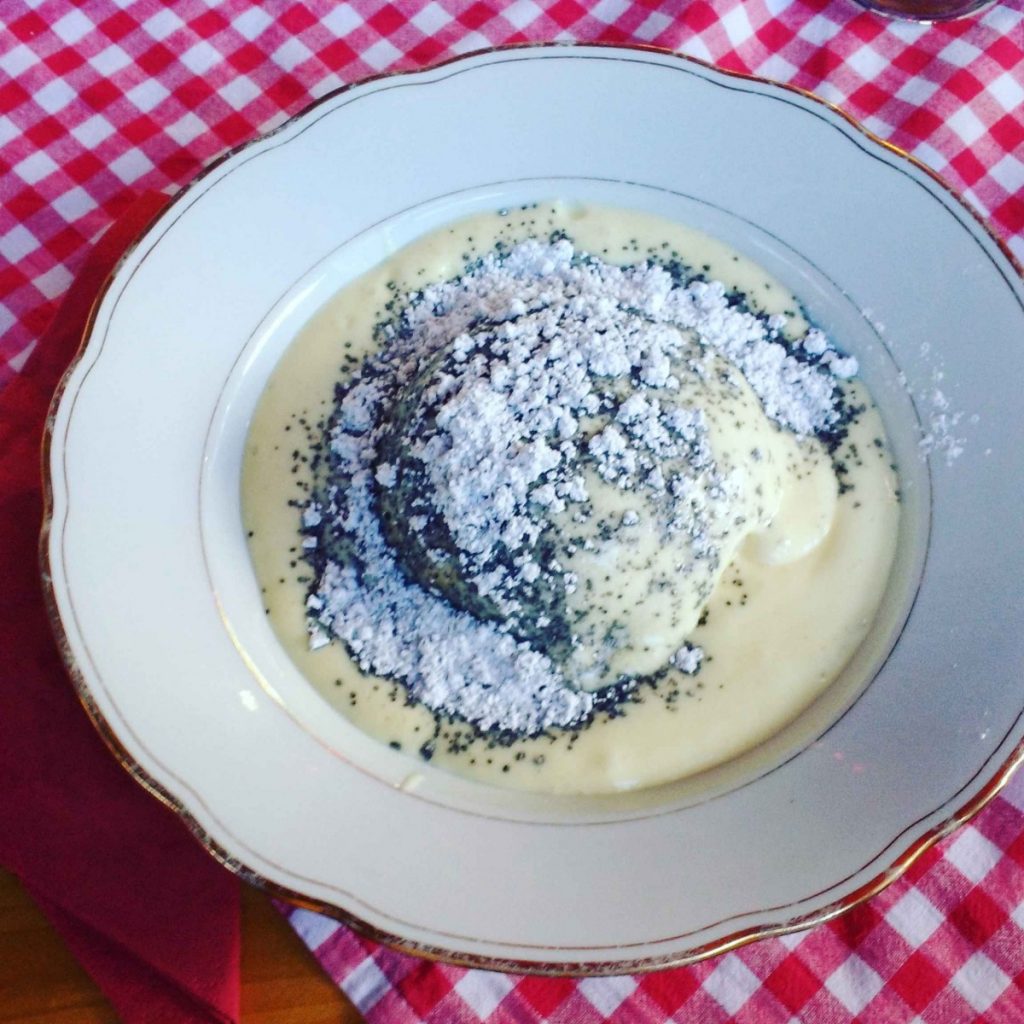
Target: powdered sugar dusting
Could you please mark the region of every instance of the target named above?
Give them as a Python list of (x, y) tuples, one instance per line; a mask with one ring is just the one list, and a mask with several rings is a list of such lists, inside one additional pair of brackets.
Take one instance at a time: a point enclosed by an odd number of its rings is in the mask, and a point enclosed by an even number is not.
[[(405, 297), (379, 329), (380, 349), (341, 390), (330, 424), (327, 472), (303, 515), (307, 557), (318, 573), (308, 604), (313, 646), (340, 638), (363, 670), (400, 681), (412, 699), (484, 731), (517, 737), (578, 725), (637, 685), (628, 677), (597, 693), (580, 688), (574, 673), (584, 645), (601, 647), (596, 659), (607, 657), (618, 641), (613, 631), (588, 637), (585, 622), (567, 612), (567, 602), (583, 582), (569, 565), (574, 550), (592, 542), (571, 528), (595, 517), (591, 491), (607, 484), (630, 497), (616, 525), (658, 530), (697, 567), (718, 565), (717, 521), (735, 498), (732, 474), (714, 457), (704, 410), (692, 403), (692, 381), (704, 375), (725, 389), (736, 386), (729, 374), (743, 377), (771, 420), (794, 435), (836, 440), (846, 413), (840, 382), (857, 373), (856, 360), (838, 353), (816, 328), (793, 344), (783, 339), (784, 318), (755, 315), (721, 285), (651, 261), (622, 269), (576, 251), (567, 238), (497, 249), (456, 278)], [(698, 671), (704, 652), (680, 639), (670, 665), (688, 674)]]
[[(923, 434), (919, 442), (920, 453), (925, 457), (934, 453), (944, 457), (947, 465), (951, 465), (963, 453), (966, 440), (961, 433), (965, 418), (963, 411), (954, 409), (945, 389), (945, 373), (940, 364), (931, 366), (930, 381), (912, 392), (925, 419)], [(930, 344), (926, 342), (921, 345), (920, 354), (926, 360), (932, 355)], [(900, 374), (901, 383), (910, 390), (906, 378)], [(975, 415), (971, 421), (978, 421)]]
[[(927, 382), (916, 387), (912, 387), (905, 373), (900, 370), (897, 381), (905, 391), (912, 396), (923, 419), (921, 436), (918, 443), (918, 449), (922, 459), (934, 454), (943, 457), (947, 465), (951, 465), (963, 454), (967, 441), (962, 432), (966, 423), (975, 424), (981, 418), (976, 412), (967, 417), (963, 410), (955, 409), (945, 389), (945, 371), (937, 360), (929, 342), (921, 342), (918, 354), (925, 363), (925, 370), (929, 369), (927, 360), (932, 362)], [(864, 309), (862, 313), (880, 337), (886, 332), (886, 325), (874, 318), (872, 310)]]

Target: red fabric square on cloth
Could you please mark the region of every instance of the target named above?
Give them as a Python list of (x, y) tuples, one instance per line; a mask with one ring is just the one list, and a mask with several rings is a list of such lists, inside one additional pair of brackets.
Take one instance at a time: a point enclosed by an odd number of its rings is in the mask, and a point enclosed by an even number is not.
[(921, 951), (915, 951), (890, 979), (891, 986), (915, 1013), (920, 1013), (947, 984), (947, 975), (933, 964), (929, 957)]
[(764, 981), (765, 986), (791, 1013), (799, 1013), (811, 998), (821, 990), (822, 981), (799, 956), (791, 955), (784, 960), (777, 967)]
[(668, 1014), (673, 1014), (684, 1005), (699, 987), (700, 981), (693, 972), (686, 969), (676, 969), (643, 976), (640, 981), (640, 990)]
[(569, 978), (555, 978), (525, 977), (517, 987), (517, 994), (543, 1017), (548, 1017), (563, 1004), (575, 988), (575, 983)]
[(950, 911), (949, 916), (950, 923), (959, 930), (964, 939), (975, 946), (982, 947), (1004, 923), (1006, 919), (1005, 911), (982, 889), (976, 888), (968, 893), (961, 902)]
[(435, 970), (433, 963), (426, 961), (415, 961), (411, 969), (398, 983), (398, 989), (414, 1012), (422, 1018), (427, 1017), (452, 989), (452, 983), (446, 973)]

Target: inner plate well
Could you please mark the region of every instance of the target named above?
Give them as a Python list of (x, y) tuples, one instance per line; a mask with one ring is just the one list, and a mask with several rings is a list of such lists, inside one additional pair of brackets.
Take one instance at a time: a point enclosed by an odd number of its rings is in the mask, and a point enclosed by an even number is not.
[[(416, 797), (474, 813), (545, 822), (613, 820), (686, 806), (742, 785), (767, 772), (819, 738), (860, 695), (881, 668), (909, 613), (925, 559), (930, 503), (927, 465), (917, 449), (921, 426), (910, 397), (899, 383), (899, 371), (873, 323), (835, 283), (779, 238), (718, 207), (681, 194), (634, 183), (587, 179), (539, 179), (494, 183), (440, 197), (404, 211), (346, 241), (307, 273), (276, 302), (241, 354), (225, 384), (209, 434), (201, 490), (204, 556), (225, 623), (260, 686), (318, 741), (365, 772)], [(900, 474), (902, 504), (898, 553), (884, 601), (868, 636), (835, 682), (793, 722), (757, 747), (710, 770), (663, 785), (615, 795), (585, 797), (519, 793), (468, 782), (367, 737), (319, 696), (283, 650), (269, 625), (243, 543), (238, 487), (246, 431), (256, 404), (280, 356), (316, 311), (345, 285), (419, 236), (473, 213), (554, 200), (633, 209), (699, 229), (753, 259), (799, 298), (810, 319), (827, 330), (841, 350), (857, 355), (865, 381), (880, 406)]]

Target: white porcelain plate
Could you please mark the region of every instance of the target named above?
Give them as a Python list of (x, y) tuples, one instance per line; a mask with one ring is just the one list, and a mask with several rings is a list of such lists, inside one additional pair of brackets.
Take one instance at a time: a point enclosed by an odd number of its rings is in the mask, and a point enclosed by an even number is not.
[[(248, 877), (410, 950), (498, 968), (612, 973), (687, 961), (750, 939), (821, 920), (878, 890), (932, 841), (982, 805), (1010, 775), (1024, 731), (1022, 585), (1024, 287), (1011, 259), (970, 211), (931, 175), (813, 97), (660, 53), (627, 49), (550, 47), (492, 52), (341, 91), (209, 169), (162, 214), (110, 280), (53, 419), (49, 467), (52, 504), (46, 567), (69, 661), (87, 709), (134, 775), (178, 809), (215, 854)], [(334, 290), (421, 232), (474, 211), (547, 198), (592, 200), (659, 213), (717, 235), (768, 267), (860, 363), (888, 423), (906, 498), (897, 566), (878, 623), (842, 681), (780, 737), (755, 754), (707, 775), (631, 797), (569, 800), (510, 794), (456, 779), (374, 743), (326, 706), (283, 654), (264, 617), (239, 518), (239, 466), (247, 423), (266, 379), (296, 330)], [(962, 441), (962, 454), (918, 454), (922, 435)]]

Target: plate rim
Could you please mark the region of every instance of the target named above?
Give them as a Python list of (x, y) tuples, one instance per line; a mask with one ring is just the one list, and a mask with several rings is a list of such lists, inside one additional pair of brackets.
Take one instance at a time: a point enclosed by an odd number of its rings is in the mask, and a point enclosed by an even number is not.
[[(482, 48), (415, 68), (382, 72), (338, 87), (311, 101), (274, 128), (228, 149), (203, 167), (147, 220), (145, 225), (103, 279), (90, 308), (78, 346), (51, 399), (44, 426), (42, 445), (43, 514), (38, 553), (46, 610), (58, 648), (80, 703), (110, 752), (134, 780), (173, 812), (214, 859), (240, 878), (297, 907), (330, 915), (365, 937), (406, 954), (468, 968), (552, 976), (601, 976), (645, 972), (689, 965), (765, 938), (787, 934), (825, 923), (877, 895), (904, 874), (929, 848), (973, 818), (1001, 792), (1024, 761), (1024, 739), (1011, 751), (974, 796), (911, 843), (884, 868), (853, 891), (817, 909), (778, 922), (750, 926), (678, 952), (630, 959), (554, 961), (510, 958), (464, 952), (405, 938), (362, 919), (358, 914), (323, 899), (309, 896), (258, 873), (213, 837), (182, 800), (150, 774), (127, 749), (95, 699), (73, 650), (59, 607), (52, 569), (50, 546), (54, 528), (53, 441), (60, 407), (73, 376), (91, 344), (99, 311), (124, 266), (162, 220), (201, 183), (227, 161), (285, 131), (319, 107), (352, 90), (393, 78), (412, 77), (497, 54), (536, 50), (590, 50), (653, 55), (696, 66), (717, 75), (788, 92), (819, 105), (873, 143), (925, 175), (965, 211), (1005, 259), (1018, 278), (1024, 280), (1024, 267), (985, 217), (935, 171), (908, 152), (875, 134), (847, 111), (808, 89), (729, 69), (671, 49), (643, 43), (543, 41)], [(898, 835), (888, 846), (900, 843)]]

